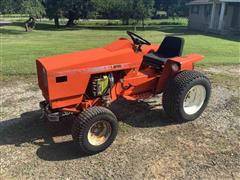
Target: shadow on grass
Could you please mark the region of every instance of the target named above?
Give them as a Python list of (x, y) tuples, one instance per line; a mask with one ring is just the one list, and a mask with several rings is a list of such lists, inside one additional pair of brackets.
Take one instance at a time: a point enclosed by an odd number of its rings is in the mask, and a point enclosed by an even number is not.
[(5, 35), (19, 35), (27, 33), (23, 30), (25, 29), (20, 30), (14, 29), (9, 29), (4, 27), (13, 26), (17, 26), (13, 24), (15, 23), (13, 23), (11, 24), (6, 26), (0, 27), (0, 34)]
[[(172, 35), (173, 36), (178, 36), (197, 35), (202, 35), (210, 37), (218, 38), (231, 41), (240, 42), (240, 37), (236, 35), (221, 35), (212, 33), (208, 33), (195, 30), (189, 30), (187, 26), (179, 25), (160, 25), (158, 26), (146, 26), (145, 28), (141, 27), (137, 27), (137, 31), (157, 31)], [(132, 31), (135, 29), (131, 26), (75, 26), (77, 27), (69, 28), (67, 29), (71, 30), (84, 29), (96, 30), (111, 31), (113, 30), (118, 31)]]
[[(188, 29), (188, 27), (184, 25), (163, 23), (164, 24), (159, 23), (161, 24), (152, 24), (145, 26), (145, 28), (141, 27), (137, 27), (137, 31), (158, 31), (175, 36), (197, 35), (202, 35), (212, 37), (219, 38), (232, 41), (240, 42), (240, 38), (239, 36), (229, 35), (221, 35), (210, 33), (205, 33), (200, 31), (192, 30)], [(133, 31), (134, 27), (131, 25), (110, 25), (106, 24), (98, 25), (100, 24), (94, 25), (84, 25), (82, 24), (71, 27), (61, 26), (63, 27), (57, 28), (53, 24), (41, 22), (38, 22), (35, 28), (35, 30), (48, 31), (70, 31), (85, 30), (87, 29), (100, 31), (98, 30), (105, 31)], [(19, 30), (3, 29), (0, 30), (2, 34), (18, 34), (27, 33), (25, 32), (24, 31), (24, 23), (20, 22), (14, 22), (9, 26), (17, 26), (22, 27), (22, 31)]]
[[(39, 111), (33, 111), (31, 112), (23, 113), (20, 118), (18, 118), (0, 122), (0, 146), (7, 145), (15, 145), (16, 147), (20, 147), (29, 144), (35, 144), (38, 148), (35, 154), (40, 158), (47, 161), (57, 161), (77, 159), (86, 157), (87, 155), (80, 152), (77, 146), (68, 135), (72, 134), (71, 133), (71, 129), (72, 121), (69, 119), (56, 123), (45, 122), (40, 120), (41, 112)], [(161, 127), (170, 125), (175, 124), (167, 118), (161, 109), (151, 109), (155, 108), (144, 102), (132, 102), (121, 100), (120, 101), (112, 105), (111, 109), (116, 113), (117, 117), (125, 123), (135, 127)]]
[[(240, 42), (240, 37), (236, 35), (222, 35), (194, 30), (190, 30), (186, 25), (182, 25), (179, 23), (174, 23), (162, 22), (158, 24), (151, 24), (144, 26), (146, 27), (139, 26), (137, 27), (137, 31), (158, 31), (175, 36), (197, 35), (202, 35), (217, 38), (233, 41)], [(61, 31), (65, 31), (67, 30), (72, 31), (86, 29), (92, 30), (113, 31), (134, 31), (134, 29), (133, 25), (110, 25), (106, 24), (98, 25), (77, 25), (72, 27), (68, 27), (62, 26), (63, 27), (57, 29), (54, 25), (50, 24), (37, 24), (39, 25), (35, 28), (38, 30), (46, 30)]]
[[(32, 33), (30, 32), (26, 32), (25, 30), (24, 23), (22, 22), (14, 22), (6, 26), (3, 26), (3, 28), (0, 28), (0, 33), (4, 35), (19, 35), (28, 33)], [(61, 28), (57, 29), (54, 25), (46, 23), (37, 23), (35, 29), (32, 31), (38, 30), (53, 31), (57, 31), (65, 28)], [(9, 27), (7, 26), (12, 27), (17, 27), (15, 26), (22, 28), (18, 30), (19, 29), (9, 29), (5, 27)]]

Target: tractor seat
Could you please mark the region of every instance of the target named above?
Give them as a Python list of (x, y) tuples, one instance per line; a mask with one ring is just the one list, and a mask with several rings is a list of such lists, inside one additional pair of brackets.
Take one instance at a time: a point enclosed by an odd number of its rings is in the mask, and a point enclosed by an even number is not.
[(165, 37), (159, 48), (156, 52), (151, 52), (147, 54), (143, 57), (143, 64), (151, 66), (157, 69), (162, 69), (162, 66), (166, 63), (169, 58), (178, 57), (176, 56), (181, 56), (182, 54), (184, 43), (184, 39), (179, 37), (168, 36), (166, 37)]

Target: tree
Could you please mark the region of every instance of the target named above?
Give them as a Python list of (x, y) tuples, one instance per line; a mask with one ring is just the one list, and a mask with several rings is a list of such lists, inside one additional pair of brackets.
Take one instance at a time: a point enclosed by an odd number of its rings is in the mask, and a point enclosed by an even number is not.
[(16, 9), (17, 5), (16, 7), (16, 2), (13, 0), (0, 0), (0, 13), (3, 14), (11, 14), (16, 12), (17, 11)]
[(8, 13), (10, 14), (17, 13), (24, 14), (28, 14), (29, 16), (40, 17), (44, 15), (45, 13), (45, 9), (43, 4), (43, 0), (0, 0), (0, 12), (4, 14)]
[(67, 26), (71, 26), (74, 25), (74, 21), (80, 19), (80, 18), (87, 19), (89, 14), (93, 11), (94, 7), (93, 2), (92, 0), (65, 0), (65, 2), (64, 4), (66, 8), (67, 12), (64, 16), (68, 18)]
[(55, 24), (58, 28), (59, 24), (59, 18), (65, 17), (68, 18), (67, 26), (71, 26), (74, 25), (74, 21), (79, 19), (80, 18), (87, 19), (92, 12), (94, 8), (93, 4), (93, 0), (46, 0), (45, 4), (46, 8), (47, 17), (51, 18), (49, 19), (54, 19), (55, 23)]
[(117, 0), (93, 0), (93, 4), (96, 11), (101, 18), (110, 19), (117, 19), (119, 16), (119, 7), (120, 9), (119, 3), (121, 3)]
[(20, 0), (19, 5), (20, 9), (20, 13), (24, 14), (28, 14), (30, 17), (39, 18), (37, 17), (42, 17), (45, 13), (45, 9), (43, 3), (43, 1), (41, 0)]
[(140, 21), (142, 21), (142, 24), (144, 28), (144, 19), (145, 19), (152, 16), (154, 3), (154, 0), (135, 0), (134, 3), (133, 19), (135, 19), (137, 24)]
[(150, 17), (152, 13), (154, 2), (154, 0), (120, 0), (122, 1), (116, 0), (95, 0), (95, 5), (99, 14), (103, 16), (103, 18), (112, 19), (121, 19), (123, 23), (123, 24), (128, 25), (130, 19), (134, 19), (137, 23), (141, 20), (144, 25), (144, 19)]
[(64, 6), (64, 0), (46, 0), (45, 4), (46, 10), (46, 14), (49, 19), (54, 19), (55, 26), (58, 27), (59, 27), (60, 24), (59, 21), (60, 18), (64, 17), (64, 16), (66, 9)]

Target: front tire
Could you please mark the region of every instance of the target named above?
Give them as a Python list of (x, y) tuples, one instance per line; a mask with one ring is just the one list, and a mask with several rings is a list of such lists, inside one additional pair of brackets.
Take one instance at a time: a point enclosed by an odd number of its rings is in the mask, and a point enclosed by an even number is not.
[(163, 94), (163, 100), (162, 98), (163, 107), (168, 116), (174, 120), (180, 122), (192, 121), (199, 117), (205, 109), (208, 103), (211, 93), (211, 86), (210, 82), (207, 77), (199, 72), (195, 71), (183, 71), (178, 74), (173, 78), (169, 80)]
[(109, 110), (103, 107), (97, 107), (97, 106), (88, 109), (80, 113), (75, 119), (72, 126), (72, 135), (73, 139), (78, 145), (81, 151), (88, 154), (95, 154), (105, 150), (107, 148), (112, 144), (116, 137), (118, 132), (118, 122), (116, 116)]

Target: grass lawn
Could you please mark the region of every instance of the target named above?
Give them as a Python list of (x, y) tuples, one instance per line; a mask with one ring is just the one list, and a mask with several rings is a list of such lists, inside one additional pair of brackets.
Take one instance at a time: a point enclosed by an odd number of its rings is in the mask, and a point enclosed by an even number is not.
[[(126, 30), (133, 30), (132, 26), (121, 26), (119, 22), (108, 23), (109, 21), (94, 21), (90, 23), (84, 22), (80, 22), (78, 26), (70, 29), (63, 28), (58, 30), (53, 27), (54, 26), (45, 20), (37, 24), (36, 30), (29, 33), (24, 32), (24, 29), (21, 22), (16, 22), (9, 26), (0, 27), (1, 39), (1, 73), (3, 76), (16, 75), (31, 75), (36, 73), (35, 69), (35, 59), (39, 57), (47, 56), (77, 51), (85, 49), (100, 47), (120, 37), (127, 37)], [(205, 60), (199, 63), (201, 65), (238, 64), (240, 60), (240, 37), (227, 37), (201, 33), (187, 30), (186, 22), (177, 23), (164, 21), (154, 20), (156, 21), (146, 21), (148, 24), (144, 30), (141, 28), (137, 28), (139, 34), (154, 43), (160, 44), (165, 35), (171, 34), (184, 37), (186, 41), (185, 45), (184, 54), (195, 53), (199, 53), (205, 56)]]

